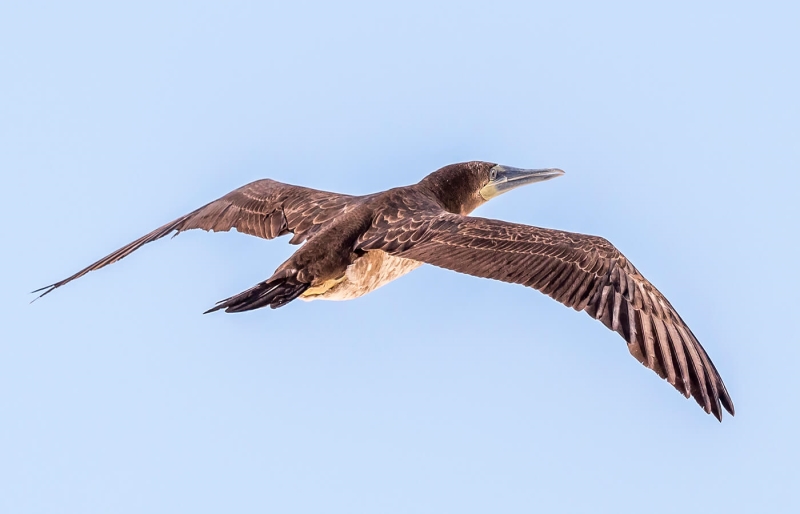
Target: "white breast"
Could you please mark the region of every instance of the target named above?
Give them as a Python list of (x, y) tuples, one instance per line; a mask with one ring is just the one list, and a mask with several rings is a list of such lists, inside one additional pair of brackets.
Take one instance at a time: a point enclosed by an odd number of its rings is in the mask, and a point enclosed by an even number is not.
[(329, 289), (301, 296), (306, 301), (321, 299), (328, 300), (347, 300), (356, 298), (368, 293), (404, 275), (420, 266), (422, 262), (392, 256), (382, 251), (369, 251), (363, 256), (359, 258), (347, 268), (344, 279), (331, 285)]

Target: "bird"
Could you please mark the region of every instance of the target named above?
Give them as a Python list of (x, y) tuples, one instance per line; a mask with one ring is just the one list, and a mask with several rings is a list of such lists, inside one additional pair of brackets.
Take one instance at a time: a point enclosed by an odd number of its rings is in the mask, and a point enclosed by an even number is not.
[(688, 398), (692, 397), (704, 411), (722, 421), (722, 408), (734, 415), (734, 405), (721, 377), (704, 348), (664, 295), (655, 288), (613, 244), (601, 237), (471, 216), (477, 207), (513, 189), (559, 177), (565, 172), (558, 168), (522, 169), (479, 160), (446, 165), (411, 185), (362, 196), (340, 194), (263, 179), (245, 185), (146, 234), (65, 279), (34, 291), (40, 298), (82, 276), (124, 258), (147, 243), (191, 229), (239, 232), (268, 240), (291, 234), (290, 244), (301, 245), (269, 278), (242, 292), (220, 301), (208, 311), (243, 312), (264, 307), (279, 308), (294, 300), (347, 300), (360, 297), (426, 264), (470, 275), (530, 287), (577, 311), (583, 311), (623, 337), (630, 354)]

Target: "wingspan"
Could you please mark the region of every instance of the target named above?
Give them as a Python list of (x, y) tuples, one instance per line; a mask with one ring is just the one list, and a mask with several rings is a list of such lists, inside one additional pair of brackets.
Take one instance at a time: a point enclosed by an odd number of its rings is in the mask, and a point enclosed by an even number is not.
[(196, 210), (162, 226), (121, 248), (65, 279), (35, 291), (43, 291), (39, 298), (87, 273), (120, 260), (146, 244), (173, 233), (177, 234), (190, 229), (200, 229), (208, 231), (226, 231), (233, 230), (266, 239), (271, 239), (290, 233), (294, 234), (289, 243), (299, 244), (311, 237), (329, 221), (351, 209), (356, 203), (356, 197), (285, 184), (267, 179), (247, 184)]
[(584, 311), (624, 337), (632, 356), (664, 378), (686, 397), (692, 396), (703, 409), (721, 420), (722, 412), (720, 405), (733, 415), (734, 406), (719, 374), (700, 343), (666, 298), (608, 241), (599, 237), (510, 223), (497, 220), (455, 215), (441, 211), (423, 216), (400, 212), (391, 219), (377, 220), (371, 231), (362, 238), (361, 250), (381, 249), (390, 253), (470, 275), (524, 285), (538, 290), (567, 306)]

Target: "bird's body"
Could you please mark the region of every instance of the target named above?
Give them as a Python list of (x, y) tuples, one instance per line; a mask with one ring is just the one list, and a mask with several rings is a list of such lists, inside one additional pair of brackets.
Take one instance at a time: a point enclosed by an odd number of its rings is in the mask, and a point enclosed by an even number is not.
[(624, 337), (630, 353), (688, 397), (692, 395), (701, 407), (721, 420), (722, 406), (733, 415), (733, 404), (718, 373), (702, 346), (664, 296), (610, 243), (603, 238), (468, 216), (475, 208), (498, 195), (525, 184), (548, 180), (564, 173), (558, 169), (524, 170), (482, 162), (468, 162), (443, 167), (416, 184), (365, 196), (344, 195), (285, 184), (266, 179), (253, 182), (159, 228), (71, 276), (46, 288), (43, 295), (85, 274), (123, 258), (145, 244), (175, 232), (198, 228), (211, 231), (236, 231), (268, 239), (292, 233), (291, 244), (304, 243), (270, 278), (217, 304), (211, 311), (241, 312), (267, 306), (277, 308), (297, 298), (305, 300), (346, 300), (360, 297), (426, 263), (446, 269), (535, 288), (567, 306), (587, 313)]
[(355, 259), (346, 269), (343, 277), (339, 280), (334, 279), (315, 288), (309, 288), (299, 297), (305, 301), (317, 300), (348, 300), (357, 298), (373, 291), (420, 267), (424, 263), (417, 261), (393, 256), (380, 250), (372, 250)]

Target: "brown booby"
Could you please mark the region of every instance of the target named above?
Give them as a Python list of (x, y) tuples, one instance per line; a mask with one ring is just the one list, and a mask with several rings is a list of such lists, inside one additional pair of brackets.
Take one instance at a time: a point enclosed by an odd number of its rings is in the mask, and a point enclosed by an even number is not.
[(267, 179), (252, 182), (143, 236), (71, 276), (39, 290), (43, 296), (73, 280), (123, 258), (145, 244), (170, 234), (198, 228), (208, 231), (228, 231), (234, 228), (239, 232), (268, 239), (292, 233), (290, 244), (305, 243), (268, 279), (243, 292), (221, 301), (209, 311), (242, 312), (267, 306), (278, 308), (297, 298), (308, 300), (344, 300), (362, 296), (426, 263), (467, 274), (533, 287), (574, 310), (584, 311), (624, 337), (630, 354), (721, 421), (723, 407), (732, 415), (735, 408), (721, 378), (701, 344), (666, 298), (605, 238), (469, 216), (474, 209), (489, 200), (517, 187), (557, 177), (565, 173), (558, 169), (521, 169), (484, 162), (468, 162), (445, 166), (412, 185), (363, 196), (351, 196), (290, 185)]

